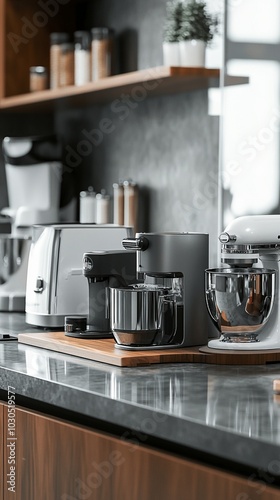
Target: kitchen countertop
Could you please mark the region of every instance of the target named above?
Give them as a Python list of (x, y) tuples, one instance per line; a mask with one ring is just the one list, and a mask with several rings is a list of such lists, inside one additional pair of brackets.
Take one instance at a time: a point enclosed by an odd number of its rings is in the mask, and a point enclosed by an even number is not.
[[(119, 426), (123, 431), (122, 438), (128, 436), (138, 443), (149, 444), (154, 439), (165, 448), (172, 451), (176, 445), (183, 455), (203, 460), (207, 457), (211, 464), (228, 464), (249, 477), (253, 470), (255, 478), (268, 481), (272, 485), (280, 484), (280, 403), (273, 392), (273, 380), (280, 377), (280, 363), (261, 366), (230, 366), (176, 363), (133, 368), (120, 368), (21, 344), (14, 341), (1, 341), (0, 346), (0, 382), (1, 400), (5, 399), (9, 386), (14, 387), (18, 398), (50, 405), (59, 411), (64, 410), (108, 424)], [(8, 332), (15, 334), (26, 331), (39, 331), (25, 324), (23, 314), (0, 313), (0, 333)]]

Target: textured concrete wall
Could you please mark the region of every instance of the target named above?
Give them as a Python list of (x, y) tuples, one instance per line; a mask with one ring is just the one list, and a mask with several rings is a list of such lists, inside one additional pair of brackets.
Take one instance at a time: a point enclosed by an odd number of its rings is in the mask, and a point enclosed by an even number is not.
[[(141, 199), (139, 229), (147, 231), (161, 231), (168, 230), (209, 232), (211, 244), (211, 264), (216, 265), (218, 210), (217, 194), (218, 174), (218, 147), (219, 125), (217, 117), (208, 116), (208, 91), (198, 91), (177, 95), (147, 98), (137, 103), (131, 98), (135, 108), (126, 107), (126, 112), (115, 112), (111, 102), (102, 107), (96, 106), (83, 110), (82, 114), (77, 111), (66, 112), (57, 116), (57, 128), (64, 133), (74, 151), (81, 150), (81, 141), (85, 140), (85, 134), (100, 128), (100, 123), (103, 118), (108, 118), (112, 124), (111, 133), (105, 134), (99, 146), (93, 146), (91, 154), (81, 155), (81, 162), (70, 175), (76, 175), (75, 185), (79, 189), (83, 189), (92, 184), (97, 191), (104, 187), (112, 195), (112, 182), (130, 177), (140, 184)], [(121, 71), (149, 68), (162, 64), (162, 42), (163, 28), (166, 11), (166, 1), (162, 0), (96, 0), (85, 7), (84, 22), (88, 29), (93, 26), (104, 25), (113, 27), (116, 33), (120, 66)]]
[[(64, 140), (67, 165), (64, 177), (64, 188), (66, 195), (73, 192), (77, 198), (80, 191), (92, 184), (97, 191), (104, 187), (112, 195), (112, 182), (130, 177), (139, 183), (141, 196), (141, 213), (139, 229), (146, 231), (161, 231), (168, 230), (209, 232), (211, 244), (211, 265), (216, 263), (218, 211), (217, 196), (218, 168), (218, 118), (208, 116), (208, 98), (207, 91), (198, 90), (193, 92), (169, 96), (149, 97), (134, 103), (133, 110), (129, 107), (123, 112), (114, 110), (111, 102), (105, 105), (65, 111), (57, 113), (54, 127)], [(162, 37), (166, 0), (96, 0), (92, 2), (78, 4), (83, 10), (79, 23), (89, 29), (93, 26), (108, 25), (116, 29), (119, 52), (120, 70), (125, 71), (162, 65)], [(11, 115), (0, 122), (0, 136), (44, 133), (53, 131), (53, 125), (50, 118), (37, 115), (30, 117)], [(93, 146), (89, 154), (83, 154), (77, 164), (69, 156), (68, 145), (76, 153), (85, 137), (85, 133), (99, 128), (102, 118), (109, 118), (112, 124), (110, 133), (106, 133), (98, 146)], [(0, 169), (0, 207), (6, 204), (6, 195), (2, 159)]]
[[(212, 261), (216, 250), (217, 226), (218, 130), (218, 119), (207, 116), (207, 94), (204, 90), (182, 95), (168, 96), (147, 99), (138, 104), (137, 108), (129, 111), (125, 119), (120, 121), (120, 115), (113, 112), (110, 104), (101, 108), (94, 107), (84, 112), (82, 116), (76, 111), (63, 114), (58, 117), (57, 127), (65, 132), (72, 150), (77, 156), (68, 155), (68, 162), (73, 168), (67, 175), (75, 175), (78, 189), (85, 189), (92, 184), (97, 192), (104, 187), (112, 195), (112, 184), (120, 179), (133, 178), (140, 186), (140, 208), (139, 229), (146, 231), (162, 231), (166, 230), (210, 232)], [(84, 146), (87, 134), (99, 129), (100, 121), (105, 118), (110, 120), (112, 132), (104, 135), (102, 142), (97, 146), (93, 146), (90, 155)], [(83, 147), (87, 154), (82, 155)], [(74, 167), (76, 160), (78, 165)]]

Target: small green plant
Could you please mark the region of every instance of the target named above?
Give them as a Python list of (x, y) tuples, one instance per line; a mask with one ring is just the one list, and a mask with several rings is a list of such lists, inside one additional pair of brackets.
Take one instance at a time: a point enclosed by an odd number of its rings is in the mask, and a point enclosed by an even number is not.
[(167, 16), (164, 33), (164, 42), (177, 42), (180, 40), (182, 27), (183, 5), (183, 2), (179, 1), (173, 1), (175, 0), (167, 2)]
[(190, 0), (183, 4), (181, 21), (180, 22), (181, 27), (179, 40), (200, 40), (209, 43), (214, 38), (214, 34), (218, 32), (218, 25), (219, 23), (217, 15), (208, 14), (206, 4), (203, 0)]

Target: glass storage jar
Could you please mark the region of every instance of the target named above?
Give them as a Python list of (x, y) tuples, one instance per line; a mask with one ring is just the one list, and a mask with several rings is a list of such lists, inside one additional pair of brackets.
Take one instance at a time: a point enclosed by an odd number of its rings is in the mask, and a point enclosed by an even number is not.
[(50, 34), (50, 88), (53, 89), (60, 87), (61, 85), (60, 81), (61, 77), (61, 65), (62, 45), (69, 43), (70, 37), (68, 33), (60, 32), (54, 32)]
[(113, 41), (113, 30), (107, 27), (103, 27), (97, 28), (91, 28), (91, 36), (92, 40), (91, 44), (92, 54), (92, 81), (96, 81), (96, 80), (110, 76), (112, 73), (112, 63)]
[(77, 86), (83, 85), (91, 81), (91, 76), (90, 72), (91, 66), (91, 46), (90, 33), (86, 31), (76, 31), (74, 34), (75, 54), (74, 55), (75, 68), (74, 75), (75, 73), (74, 81)]
[(30, 67), (30, 92), (42, 91), (48, 88), (48, 75), (47, 68), (43, 66), (34, 66)]
[(70, 85), (74, 85), (74, 44), (70, 43), (66, 43), (61, 45), (61, 54), (60, 77), (60, 86), (62, 87)]

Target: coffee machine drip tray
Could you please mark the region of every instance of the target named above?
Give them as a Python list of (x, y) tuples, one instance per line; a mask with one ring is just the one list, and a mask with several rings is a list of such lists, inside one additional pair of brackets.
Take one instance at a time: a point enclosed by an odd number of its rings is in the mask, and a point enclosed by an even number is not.
[(113, 336), (111, 333), (105, 334), (107, 333), (98, 332), (91, 330), (87, 330), (85, 331), (65, 332), (65, 336), (74, 338), (89, 339), (102, 339), (113, 338)]

